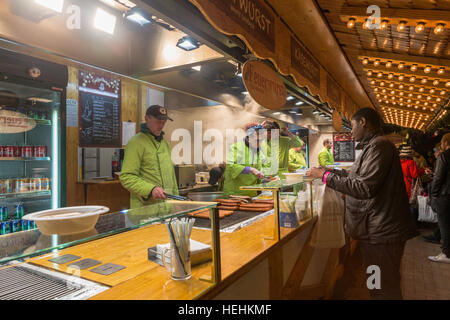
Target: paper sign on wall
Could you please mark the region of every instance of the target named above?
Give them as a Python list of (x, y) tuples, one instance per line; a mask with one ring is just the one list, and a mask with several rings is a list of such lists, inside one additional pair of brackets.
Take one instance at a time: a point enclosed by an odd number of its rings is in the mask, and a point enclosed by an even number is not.
[(129, 141), (136, 133), (136, 123), (134, 122), (123, 122), (122, 127), (122, 144), (125, 146)]

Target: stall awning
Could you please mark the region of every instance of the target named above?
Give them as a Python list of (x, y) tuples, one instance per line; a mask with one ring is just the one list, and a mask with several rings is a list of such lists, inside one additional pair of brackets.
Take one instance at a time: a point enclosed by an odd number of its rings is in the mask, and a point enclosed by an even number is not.
[(358, 109), (358, 105), (348, 92), (343, 87), (322, 65), (294, 33), (290, 29), (275, 11), (263, 0), (190, 0), (203, 14), (208, 21), (216, 28), (225, 34), (237, 36), (242, 39), (256, 57), (272, 61), (280, 74), (293, 77), (297, 85), (308, 88), (311, 94), (319, 96), (322, 101), (328, 103), (331, 108), (336, 110), (348, 119)]

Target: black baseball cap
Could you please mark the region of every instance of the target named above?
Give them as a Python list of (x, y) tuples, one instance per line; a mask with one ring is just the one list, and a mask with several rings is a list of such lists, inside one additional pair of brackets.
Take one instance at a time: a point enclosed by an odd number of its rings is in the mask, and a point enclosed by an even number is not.
[(152, 116), (158, 119), (159, 120), (168, 120), (166, 119), (173, 121), (173, 119), (169, 117), (167, 113), (167, 109), (165, 107), (158, 105), (152, 105), (147, 109), (146, 114), (148, 116)]
[(220, 167), (213, 167), (209, 172), (210, 176), (209, 181), (208, 183), (211, 185), (215, 185), (222, 176), (223, 174), (223, 169)]

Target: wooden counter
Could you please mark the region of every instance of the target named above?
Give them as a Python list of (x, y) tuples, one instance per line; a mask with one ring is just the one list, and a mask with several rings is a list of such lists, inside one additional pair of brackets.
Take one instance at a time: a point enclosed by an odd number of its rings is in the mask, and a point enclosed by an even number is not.
[(86, 180), (80, 181), (77, 183), (83, 185), (84, 196), (83, 198), (85, 203), (77, 205), (98, 205), (105, 206), (110, 208), (110, 212), (114, 212), (130, 208), (130, 195), (129, 191), (124, 188), (121, 184), (119, 180), (100, 180), (92, 179), (90, 180)]
[[(193, 267), (191, 279), (184, 281), (175, 281), (170, 279), (169, 272), (163, 267), (153, 262), (147, 260), (147, 248), (169, 241), (168, 235), (165, 225), (158, 224), (141, 228), (65, 249), (58, 252), (28, 260), (28, 262), (59, 271), (71, 273), (65, 265), (58, 265), (47, 261), (53, 257), (69, 253), (86, 258), (96, 259), (104, 263), (114, 263), (126, 266), (126, 268), (110, 276), (104, 276), (84, 270), (80, 272), (80, 277), (108, 285), (113, 287), (91, 299), (196, 299), (207, 293), (211, 295), (214, 290), (209, 282), (199, 280), (201, 276), (210, 275), (211, 265), (209, 264)], [(271, 215), (233, 233), (220, 233), (223, 287), (231, 279), (251, 268), (257, 262), (269, 254), (274, 247), (282, 245), (294, 234), (300, 233), (304, 226), (311, 225), (317, 219), (309, 220), (297, 229), (282, 229), (282, 240), (278, 243), (273, 240), (266, 240), (263, 236), (271, 234), (270, 230), (273, 226), (273, 216)], [(212, 239), (210, 230), (193, 229), (191, 238), (195, 240), (210, 244)]]

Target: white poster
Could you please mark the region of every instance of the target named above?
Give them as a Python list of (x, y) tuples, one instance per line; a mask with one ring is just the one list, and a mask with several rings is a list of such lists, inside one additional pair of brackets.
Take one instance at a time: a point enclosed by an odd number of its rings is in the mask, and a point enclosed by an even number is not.
[(78, 127), (78, 101), (74, 99), (66, 99), (66, 127)]
[(136, 123), (134, 122), (123, 122), (122, 129), (122, 145), (125, 146), (129, 141), (136, 133)]

